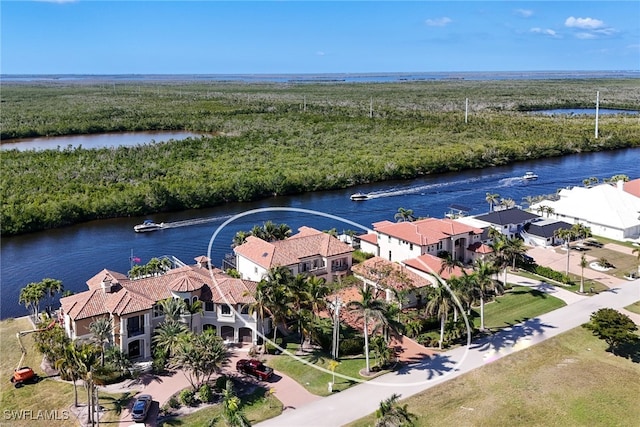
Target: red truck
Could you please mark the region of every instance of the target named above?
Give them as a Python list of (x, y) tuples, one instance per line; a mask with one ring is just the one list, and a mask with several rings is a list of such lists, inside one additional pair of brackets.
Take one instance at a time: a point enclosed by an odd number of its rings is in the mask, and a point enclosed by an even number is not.
[(254, 359), (242, 359), (237, 361), (236, 366), (236, 370), (243, 373), (264, 381), (268, 380), (273, 374), (273, 369), (265, 365), (258, 360)]

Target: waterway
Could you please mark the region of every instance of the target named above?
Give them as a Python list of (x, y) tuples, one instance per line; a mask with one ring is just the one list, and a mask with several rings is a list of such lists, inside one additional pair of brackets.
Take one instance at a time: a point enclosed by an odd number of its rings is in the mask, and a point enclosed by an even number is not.
[[(376, 221), (392, 220), (399, 207), (412, 209), (417, 216), (443, 217), (452, 204), (467, 206), (471, 215), (486, 213), (489, 206), (485, 200), (487, 191), (522, 203), (524, 197), (554, 193), (563, 187), (579, 185), (588, 177), (608, 178), (622, 173), (633, 179), (639, 177), (640, 148), (607, 152), (578, 154), (556, 158), (544, 159), (485, 169), (435, 175), (407, 181), (377, 183), (341, 190), (275, 197), (252, 203), (230, 203), (214, 208), (153, 215), (148, 217), (158, 222), (179, 223), (173, 227), (149, 233), (134, 233), (133, 226), (142, 222), (145, 217), (102, 220), (39, 233), (3, 238), (0, 262), (0, 318), (27, 315), (27, 310), (18, 303), (19, 290), (27, 284), (49, 277), (61, 280), (65, 288), (77, 292), (86, 290), (86, 281), (104, 268), (125, 273), (130, 269), (131, 251), (145, 263), (152, 257), (172, 255), (187, 263), (193, 263), (195, 257), (207, 254), (212, 236), (220, 225), (233, 215), (259, 208), (282, 207), (323, 212), (369, 227)], [(294, 230), (305, 224), (324, 231), (330, 229), (363, 231), (353, 225), (330, 218), (296, 211), (273, 211), (247, 215), (231, 223), (220, 232), (212, 243), (210, 256), (214, 265), (220, 266), (224, 255), (231, 252), (232, 238), (238, 230), (247, 230), (268, 220), (287, 224)], [(355, 192), (369, 193), (373, 198), (362, 202), (353, 202), (348, 197)], [(525, 181), (521, 178), (527, 170), (540, 175), (536, 181)]]

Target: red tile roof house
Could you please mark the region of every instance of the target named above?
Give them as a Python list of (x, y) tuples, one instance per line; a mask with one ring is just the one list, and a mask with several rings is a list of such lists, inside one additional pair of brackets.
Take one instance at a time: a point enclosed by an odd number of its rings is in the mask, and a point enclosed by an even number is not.
[(303, 225), (298, 233), (284, 240), (269, 242), (250, 235), (243, 244), (234, 248), (236, 259), (236, 269), (242, 278), (258, 282), (267, 276), (268, 270), (278, 266), (287, 266), (294, 275), (301, 274), (309, 274), (326, 279), (329, 283), (347, 275), (352, 265), (352, 253), (354, 249), (349, 245), (328, 234)]
[[(89, 290), (61, 299), (61, 315), (67, 335), (73, 339), (92, 337), (88, 326), (96, 319), (102, 317), (111, 318), (114, 326), (111, 342), (131, 358), (151, 358), (151, 342), (154, 329), (165, 319), (158, 301), (171, 297), (186, 300), (191, 303), (201, 299), (204, 310), (202, 315), (182, 315), (181, 321), (188, 325), (197, 333), (207, 329), (214, 329), (225, 341), (257, 343), (257, 331), (262, 331), (255, 316), (249, 313), (249, 305), (256, 301), (253, 297), (257, 284), (251, 281), (232, 278), (218, 269), (209, 269), (206, 257), (197, 257), (198, 264), (170, 269), (162, 274), (131, 280), (126, 275), (105, 269), (87, 281)], [(270, 320), (265, 318), (265, 332), (270, 331)]]
[[(369, 286), (373, 287), (374, 295), (382, 293), (386, 302), (398, 301), (401, 308), (415, 307), (421, 304), (421, 299), (417, 291), (422, 288), (433, 285), (433, 282), (409, 269), (404, 265), (399, 263), (388, 261), (380, 257), (375, 256), (361, 263), (355, 265), (351, 268), (354, 276), (362, 281), (365, 288)], [(398, 298), (398, 293), (405, 294), (400, 298)]]
[(477, 251), (486, 249), (482, 247), (482, 229), (474, 227), (449, 219), (427, 218), (419, 221), (394, 223), (389, 221), (382, 221), (373, 224), (374, 232), (360, 237), (361, 245), (360, 249), (394, 262), (400, 262), (426, 254), (436, 255), (443, 251), (449, 252), (454, 258), (466, 263), (472, 262), (478, 255)]

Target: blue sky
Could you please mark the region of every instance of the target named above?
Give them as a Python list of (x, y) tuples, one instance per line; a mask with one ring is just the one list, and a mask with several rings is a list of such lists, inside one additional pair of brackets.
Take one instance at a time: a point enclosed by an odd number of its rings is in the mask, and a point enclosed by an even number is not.
[(299, 1), (222, 2), (218, 1), (23, 1), (1, 0), (1, 72), (6, 74), (209, 74), (332, 73), (387, 72), (587, 70), (640, 70), (640, 1), (414, 1), (410, 2), (392, 1), (323, 2)]

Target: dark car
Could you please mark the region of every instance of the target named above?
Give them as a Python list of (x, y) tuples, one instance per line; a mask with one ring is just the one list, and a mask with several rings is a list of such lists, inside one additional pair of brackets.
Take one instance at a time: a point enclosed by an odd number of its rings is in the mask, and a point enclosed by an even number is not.
[(254, 359), (241, 359), (236, 363), (236, 367), (237, 371), (241, 372), (259, 379), (264, 381), (269, 379), (273, 374), (273, 369), (265, 365), (258, 360)]
[(135, 402), (133, 406), (132, 413), (132, 417), (134, 421), (143, 421), (147, 415), (152, 402), (152, 397), (147, 394), (143, 394), (138, 397)]

